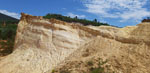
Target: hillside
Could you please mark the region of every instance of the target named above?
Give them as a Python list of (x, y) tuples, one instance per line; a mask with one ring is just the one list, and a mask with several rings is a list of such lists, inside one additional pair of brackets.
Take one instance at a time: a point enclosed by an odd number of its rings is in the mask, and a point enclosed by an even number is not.
[(145, 23), (138, 24), (137, 26), (130, 26), (122, 28), (118, 28), (109, 26), (89, 26), (91, 25), (86, 26), (76, 23), (70, 23), (62, 21), (55, 19), (45, 19), (42, 17), (37, 16), (33, 16), (22, 13), (22, 16), (20, 21), (18, 25), (17, 31), (13, 53), (9, 55), (4, 57), (0, 57), (0, 73), (56, 73), (101, 73), (105, 72), (114, 73), (150, 73), (150, 58), (149, 60), (150, 54), (150, 45), (149, 47), (150, 41), (150, 23), (145, 22)]
[(0, 13), (0, 21), (18, 21), (18, 19), (8, 16), (4, 14)]
[(19, 21), (18, 19), (8, 16), (4, 14), (0, 13), (0, 56), (4, 56), (10, 54), (12, 51), (13, 50), (13, 46), (15, 38), (16, 33), (17, 25)]

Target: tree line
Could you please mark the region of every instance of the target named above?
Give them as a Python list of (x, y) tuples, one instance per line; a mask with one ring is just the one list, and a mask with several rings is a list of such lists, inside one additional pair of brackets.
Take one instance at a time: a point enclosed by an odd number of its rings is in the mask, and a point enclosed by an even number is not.
[(43, 17), (47, 19), (55, 18), (56, 19), (68, 22), (75, 22), (80, 23), (84, 25), (90, 25), (97, 26), (104, 25), (109, 26), (109, 24), (107, 23), (103, 23), (96, 20), (98, 19), (94, 19), (93, 21), (85, 19), (80, 19), (76, 16), (73, 18), (72, 18), (68, 16), (64, 16), (60, 14), (49, 14), (51, 13), (48, 14), (44, 16)]

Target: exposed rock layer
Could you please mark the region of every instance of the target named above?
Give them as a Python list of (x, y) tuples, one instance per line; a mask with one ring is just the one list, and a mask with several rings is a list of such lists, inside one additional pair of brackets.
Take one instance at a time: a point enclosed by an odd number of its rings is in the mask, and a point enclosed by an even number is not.
[[(0, 60), (0, 73), (42, 73), (49, 72), (56, 67), (58, 67), (61, 62), (62, 64), (65, 59), (66, 59), (70, 61), (78, 60), (79, 61), (83, 59), (88, 59), (93, 56), (97, 58), (99, 57), (104, 58), (110, 60), (109, 65), (110, 63), (113, 68), (112, 70), (116, 71), (118, 73), (150, 73), (149, 67), (150, 68), (149, 62), (150, 62), (149, 56), (150, 58), (150, 52), (149, 47), (150, 39), (147, 37), (150, 37), (150, 23), (143, 23), (136, 25), (138, 26), (133, 26), (122, 28), (117, 28), (109, 26), (102, 26), (98, 27), (92, 26), (83, 26), (79, 24), (65, 22), (54, 19), (44, 19), (41, 17), (33, 16), (25, 14), (22, 14), (21, 20), (20, 21), (18, 25), (17, 33), (15, 43), (15, 49), (13, 53)], [(92, 51), (93, 52), (88, 52), (89, 55), (88, 58), (81, 56), (87, 52), (84, 51), (88, 49)], [(70, 68), (77, 71), (76, 73), (77, 73), (81, 70)], [(64, 63), (65, 66), (69, 66), (68, 65)]]

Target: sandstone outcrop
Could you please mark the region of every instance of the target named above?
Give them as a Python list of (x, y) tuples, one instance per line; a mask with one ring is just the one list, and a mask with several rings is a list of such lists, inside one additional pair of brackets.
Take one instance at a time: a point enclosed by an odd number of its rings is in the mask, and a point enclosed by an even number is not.
[(23, 13), (20, 21), (18, 25), (17, 33), (15, 41), (15, 48), (14, 52), (5, 58), (0, 61), (0, 73), (44, 73), (49, 70), (50, 70), (62, 61), (67, 57), (75, 50), (85, 43), (91, 40), (88, 39), (94, 38), (97, 35), (93, 35), (93, 33), (87, 31), (93, 31), (91, 30), (85, 31), (89, 28), (79, 25), (79, 24), (68, 23), (54, 19), (49, 19), (51, 20), (44, 19), (41, 17), (33, 16), (24, 14)]
[[(54, 19), (43, 19), (42, 17), (38, 16), (33, 16), (22, 13), (22, 16), (20, 21), (18, 25), (17, 33), (15, 41), (15, 47), (13, 53), (1, 59), (0, 60), (0, 73), (50, 73), (53, 69), (58, 68), (58, 70), (64, 68), (68, 68), (74, 72), (75, 73), (79, 73), (82, 71), (74, 66), (71, 65), (77, 65), (77, 62), (76, 62), (72, 64), (68, 64), (77, 61), (81, 61), (85, 62), (87, 60), (94, 57), (94, 58), (98, 58), (100, 57), (104, 59), (109, 59), (108, 63), (112, 66), (111, 70), (116, 72), (117, 73), (150, 73), (150, 58), (149, 60), (150, 54), (150, 46), (149, 48), (150, 42), (150, 23), (143, 23), (139, 24), (136, 26), (130, 26), (123, 28), (119, 28), (108, 26), (98, 26), (100, 27), (92, 26), (84, 26), (79, 24), (73, 23), (69, 23)], [(86, 57), (82, 56), (86, 54)]]

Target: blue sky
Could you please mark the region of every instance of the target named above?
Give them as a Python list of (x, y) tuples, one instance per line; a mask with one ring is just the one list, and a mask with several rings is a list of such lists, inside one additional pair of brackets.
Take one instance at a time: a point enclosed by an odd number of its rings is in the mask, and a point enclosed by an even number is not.
[(0, 3), (0, 12), (8, 15), (14, 17), (18, 18), (20, 17), (20, 13), (22, 12), (33, 15), (40, 16), (46, 15), (48, 13), (55, 13), (62, 14), (62, 15), (74, 17), (77, 16), (80, 18), (85, 18), (90, 20), (94, 20), (96, 18), (98, 21), (103, 22), (109, 23), (109, 24), (121, 27), (128, 26), (130, 26), (138, 24), (142, 19), (147, 17), (150, 16), (150, 0), (1, 0)]

